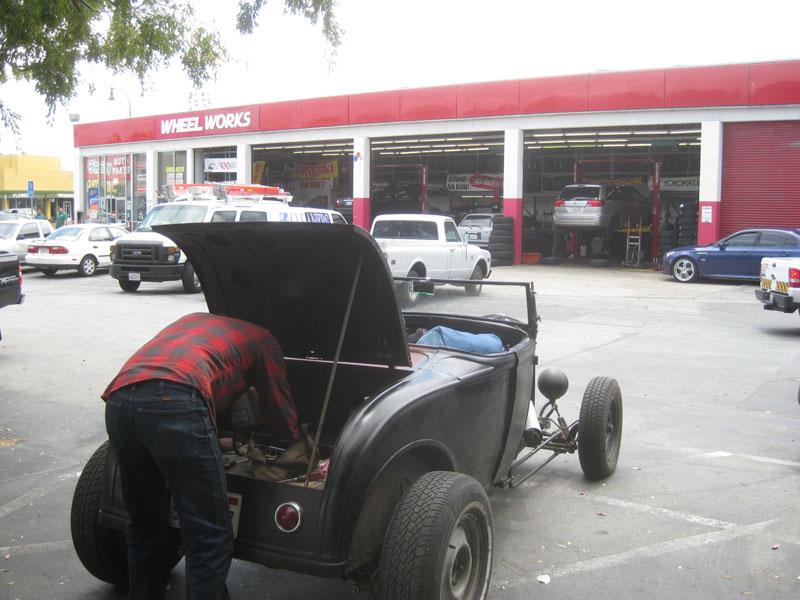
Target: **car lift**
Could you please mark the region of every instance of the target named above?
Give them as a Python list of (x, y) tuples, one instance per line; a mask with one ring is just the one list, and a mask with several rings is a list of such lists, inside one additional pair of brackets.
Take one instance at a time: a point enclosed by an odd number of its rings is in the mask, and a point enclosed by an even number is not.
[[(575, 162), (574, 169), (574, 183), (581, 183), (583, 175), (583, 166), (588, 163), (647, 163), (652, 165), (653, 173), (653, 195), (650, 230), (651, 234), (651, 255), (653, 259), (653, 266), (657, 265), (658, 247), (658, 233), (660, 190), (660, 183), (661, 163), (652, 158), (631, 158), (629, 159), (582, 159)], [(636, 244), (636, 264), (639, 264), (641, 257), (641, 223)], [(629, 252), (631, 248), (630, 226), (625, 232), (628, 233), (626, 247), (626, 263), (629, 263)]]
[(623, 263), (623, 267), (639, 267), (641, 262), (641, 251), (642, 235), (643, 229), (641, 219), (637, 219), (636, 223), (632, 225), (630, 217), (626, 221), (625, 233), (626, 231), (626, 255)]

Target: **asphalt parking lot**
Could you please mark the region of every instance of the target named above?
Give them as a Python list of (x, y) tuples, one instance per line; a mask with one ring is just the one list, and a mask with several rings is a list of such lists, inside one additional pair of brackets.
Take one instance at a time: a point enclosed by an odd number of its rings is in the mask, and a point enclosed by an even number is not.
[[(576, 420), (583, 390), (593, 375), (611, 375), (620, 381), (624, 405), (623, 442), (617, 473), (601, 483), (584, 479), (576, 456), (560, 456), (518, 488), (491, 491), (495, 528), (494, 566), (489, 597), (500, 599), (649, 598), (787, 598), (800, 596), (800, 408), (797, 397), (800, 380), (800, 317), (763, 311), (753, 295), (755, 284), (736, 282), (680, 284), (656, 272), (593, 268), (579, 265), (497, 267), (491, 278), (534, 281), (541, 319), (538, 342), (539, 366), (562, 368), (570, 378), (570, 389), (560, 405), (566, 420)], [(106, 273), (87, 280), (69, 272), (50, 278), (26, 270), (24, 277), (25, 304), (0, 310), (0, 477), (0, 597), (12, 599), (79, 598), (122, 599), (125, 594), (93, 578), (74, 557), (69, 532), (69, 506), (81, 467), (105, 437), (101, 391), (131, 353), (165, 325), (183, 314), (206, 309), (203, 296), (181, 294), (180, 284), (144, 284), (137, 294), (125, 294)], [(235, 599), (366, 598), (345, 582), (321, 580), (235, 561), (228, 582)], [(183, 566), (178, 565), (171, 580), (170, 599), (183, 598)]]

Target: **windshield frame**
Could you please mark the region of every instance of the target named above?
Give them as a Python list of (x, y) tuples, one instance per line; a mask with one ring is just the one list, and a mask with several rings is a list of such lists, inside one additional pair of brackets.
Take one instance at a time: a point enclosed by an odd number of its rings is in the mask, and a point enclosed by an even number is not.
[[(440, 314), (450, 316), (465, 316), (472, 319), (499, 320), (507, 322), (509, 319), (519, 321), (518, 325), (535, 338), (538, 330), (539, 317), (536, 306), (533, 282), (501, 281), (481, 280), (482, 292), (480, 296), (465, 298), (463, 290), (459, 290), (456, 286), (476, 285), (476, 280), (425, 278), (393, 277), (395, 284), (403, 282), (421, 282), (414, 286), (426, 290), (434, 283), (433, 295), (426, 291), (422, 291), (423, 296), (438, 295), (446, 301), (437, 307), (424, 297), (412, 307), (401, 307), (402, 315), (422, 315), (426, 316)], [(504, 314), (493, 312), (492, 289), (509, 299), (515, 304), (515, 314)], [(442, 312), (442, 308), (446, 309), (457, 306), (457, 312)], [(465, 307), (474, 307), (474, 311), (465, 310)]]
[[(164, 203), (156, 206), (148, 212), (144, 219), (140, 224), (136, 231), (152, 231), (152, 226), (200, 222), (204, 222), (209, 210), (208, 206), (184, 203)], [(155, 220), (163, 214), (166, 218), (167, 215), (183, 215), (190, 218), (177, 219), (173, 218), (161, 220)]]

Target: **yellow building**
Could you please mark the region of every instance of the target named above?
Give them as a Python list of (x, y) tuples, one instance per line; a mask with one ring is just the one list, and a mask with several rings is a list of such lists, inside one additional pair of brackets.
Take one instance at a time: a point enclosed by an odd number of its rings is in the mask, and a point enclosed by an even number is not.
[[(34, 214), (40, 208), (47, 218), (54, 221), (58, 207), (63, 207), (70, 217), (74, 219), (73, 210), (73, 173), (60, 169), (60, 158), (19, 154), (13, 155), (0, 155), (0, 209), (14, 209)], [(33, 182), (33, 196), (29, 196), (29, 182)]]

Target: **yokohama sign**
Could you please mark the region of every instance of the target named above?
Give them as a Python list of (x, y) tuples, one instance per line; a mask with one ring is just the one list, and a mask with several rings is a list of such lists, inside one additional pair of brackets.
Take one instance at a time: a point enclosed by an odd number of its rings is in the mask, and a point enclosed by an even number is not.
[(255, 131), (258, 126), (258, 109), (256, 105), (220, 111), (206, 111), (184, 114), (166, 116), (158, 119), (156, 135), (158, 139), (189, 137)]

